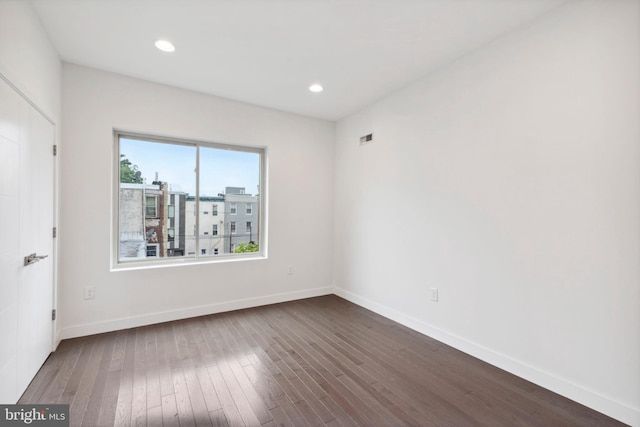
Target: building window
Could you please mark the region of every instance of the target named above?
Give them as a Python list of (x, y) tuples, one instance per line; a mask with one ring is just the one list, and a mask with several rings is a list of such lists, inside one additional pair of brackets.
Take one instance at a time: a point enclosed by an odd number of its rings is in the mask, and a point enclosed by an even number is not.
[(206, 249), (201, 249), (201, 255), (206, 255)]
[[(238, 215), (244, 209), (249, 215), (257, 214), (257, 218), (264, 218), (260, 211), (266, 197), (245, 190), (252, 188), (267, 188), (264, 184), (265, 159), (264, 150), (259, 148), (158, 137), (115, 131), (114, 179), (113, 208), (113, 250), (114, 268), (132, 262), (176, 263), (176, 257), (196, 261), (201, 257), (214, 255), (213, 248), (208, 254), (201, 251), (201, 241), (212, 239), (210, 235), (217, 236), (226, 246), (219, 251), (220, 256), (237, 257), (257, 256), (244, 253), (237, 254), (227, 252), (238, 243), (227, 239), (226, 228), (230, 235), (239, 233), (236, 222), (228, 221), (224, 214)], [(253, 222), (248, 228), (259, 231), (251, 238), (258, 243), (261, 226), (253, 227)], [(242, 199), (230, 202), (227, 210), (225, 199), (231, 194)], [(209, 218), (208, 214), (219, 216), (214, 225)], [(220, 165), (225, 165), (225, 169), (233, 172), (221, 172)]]
[(218, 255), (219, 251), (218, 248), (214, 248), (214, 255)]
[(246, 233), (250, 234), (252, 231), (252, 225), (251, 221), (247, 221), (246, 224)]
[(149, 258), (155, 258), (159, 257), (158, 250), (159, 245), (157, 244), (149, 244), (147, 245), (146, 246), (146, 257)]
[(145, 199), (145, 216), (148, 218), (156, 218), (158, 217), (157, 213), (158, 209), (157, 208), (157, 204), (158, 198), (155, 196), (146, 196)]

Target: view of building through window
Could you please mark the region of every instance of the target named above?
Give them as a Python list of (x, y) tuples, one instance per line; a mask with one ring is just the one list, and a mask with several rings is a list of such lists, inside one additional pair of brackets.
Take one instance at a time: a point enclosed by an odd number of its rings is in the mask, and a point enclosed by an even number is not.
[(175, 257), (208, 257), (260, 251), (260, 186), (262, 149), (213, 144), (167, 141), (117, 133), (120, 173), (118, 191), (118, 262)]

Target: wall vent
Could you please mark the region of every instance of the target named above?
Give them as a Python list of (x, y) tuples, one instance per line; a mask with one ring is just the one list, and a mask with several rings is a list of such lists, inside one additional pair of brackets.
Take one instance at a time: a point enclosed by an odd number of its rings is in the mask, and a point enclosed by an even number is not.
[(360, 138), (360, 145), (364, 145), (373, 142), (373, 133), (365, 135), (361, 137)]

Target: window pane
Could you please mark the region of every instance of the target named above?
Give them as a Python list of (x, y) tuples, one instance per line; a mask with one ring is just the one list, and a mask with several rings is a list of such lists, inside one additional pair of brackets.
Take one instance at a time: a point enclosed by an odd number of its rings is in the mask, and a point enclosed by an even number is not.
[(119, 260), (142, 260), (146, 258), (160, 258), (170, 256), (184, 256), (185, 246), (184, 225), (180, 228), (180, 211), (184, 212), (185, 193), (195, 192), (195, 160), (196, 148), (192, 146), (138, 140), (121, 137), (119, 143), (120, 178), (119, 191)]
[(157, 213), (157, 196), (146, 196), (145, 205), (145, 213), (146, 217), (151, 218), (155, 218), (158, 216)]
[[(251, 249), (244, 252), (257, 252), (259, 248), (257, 222), (257, 212), (259, 199), (260, 169), (261, 155), (255, 152), (208, 147), (200, 147), (200, 206), (207, 209), (213, 209), (212, 215), (200, 218), (200, 238), (204, 238), (204, 232), (215, 230), (206, 241), (207, 255), (215, 255), (218, 248), (218, 254), (230, 254), (239, 249), (242, 243), (245, 247), (251, 240), (256, 244)], [(250, 221), (256, 221), (249, 232), (243, 226)]]

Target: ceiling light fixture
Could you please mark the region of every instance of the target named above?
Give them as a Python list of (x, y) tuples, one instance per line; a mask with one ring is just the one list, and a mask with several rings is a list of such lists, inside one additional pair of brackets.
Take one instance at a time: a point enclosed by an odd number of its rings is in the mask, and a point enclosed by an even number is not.
[(316, 93), (322, 92), (323, 91), (323, 87), (319, 84), (312, 84), (309, 88), (310, 91)]
[(158, 49), (163, 51), (166, 52), (171, 52), (175, 51), (175, 47), (174, 46), (171, 42), (164, 40), (156, 40), (155, 45)]

